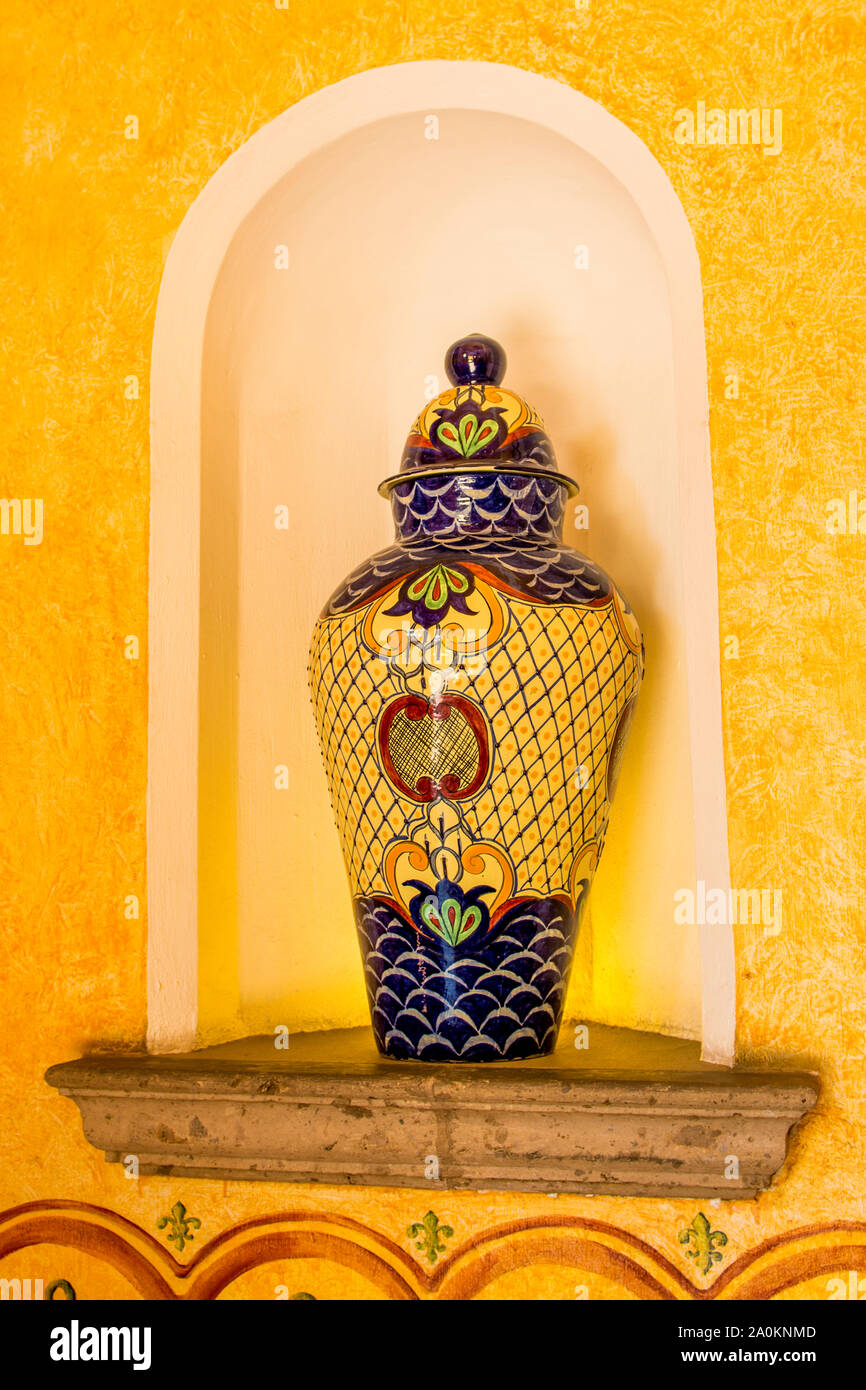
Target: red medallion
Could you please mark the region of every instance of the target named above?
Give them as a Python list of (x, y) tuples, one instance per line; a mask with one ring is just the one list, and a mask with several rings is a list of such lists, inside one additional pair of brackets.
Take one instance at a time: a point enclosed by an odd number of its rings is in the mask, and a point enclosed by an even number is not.
[(428, 698), (416, 695), (401, 695), (385, 708), (379, 723), (378, 742), (386, 774), (401, 794), (417, 802), (428, 803), (441, 796), (457, 801), (473, 796), (484, 783), (489, 770), (490, 756), (487, 727), (480, 710), (471, 702), (459, 694), (444, 692)]

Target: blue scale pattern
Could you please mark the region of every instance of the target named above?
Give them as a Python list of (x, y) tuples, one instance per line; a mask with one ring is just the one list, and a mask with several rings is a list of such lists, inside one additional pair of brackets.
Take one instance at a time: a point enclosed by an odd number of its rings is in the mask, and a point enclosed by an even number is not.
[(606, 574), (588, 558), (568, 548), (526, 547), (492, 538), (472, 538), (451, 549), (445, 544), (396, 544), (375, 554), (352, 574), (331, 597), (323, 611), (322, 617), (332, 617), (356, 610), (371, 601), (373, 597), (409, 574), (433, 563), (457, 563), (473, 561), (487, 569), (492, 576), (498, 576), (529, 600), (548, 605), (572, 604), (585, 606), (607, 602), (612, 591), (612, 583)]
[(481, 941), (471, 937), (457, 949), (425, 936), (386, 900), (372, 896), (354, 901), (374, 1031), (379, 1049), (386, 1057), (432, 1061), (482, 1062), (519, 1059), (549, 1053), (555, 1046), (573, 955), (577, 924), (567, 905), (558, 899), (525, 899), (513, 905)]
[(593, 562), (561, 542), (565, 488), (558, 481), (505, 475), (494, 478), (466, 473), (427, 479), (409, 478), (395, 486), (391, 498), (398, 541), (365, 560), (331, 596), (321, 616), (332, 617), (358, 609), (394, 583), (432, 563), (477, 562), (531, 601), (549, 605), (605, 603), (613, 589), (609, 577)]

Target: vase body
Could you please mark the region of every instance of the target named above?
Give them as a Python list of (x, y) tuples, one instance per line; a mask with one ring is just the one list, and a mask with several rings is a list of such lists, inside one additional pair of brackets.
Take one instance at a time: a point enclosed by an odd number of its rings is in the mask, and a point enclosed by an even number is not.
[[(434, 1061), (494, 1062), (548, 1053), (556, 1043), (579, 923), (605, 837), (620, 760), (643, 672), (642, 638), (634, 615), (604, 570), (561, 542), (567, 487), (548, 467), (538, 471), (501, 453), (494, 468), (461, 457), (454, 468), (412, 466), (389, 486), (397, 542), (360, 566), (331, 597), (314, 629), (310, 658), (310, 692), (349, 880), (376, 1042), (386, 1056)], [(415, 422), (413, 462), (428, 436)], [(476, 399), (473, 419), (485, 418)]]

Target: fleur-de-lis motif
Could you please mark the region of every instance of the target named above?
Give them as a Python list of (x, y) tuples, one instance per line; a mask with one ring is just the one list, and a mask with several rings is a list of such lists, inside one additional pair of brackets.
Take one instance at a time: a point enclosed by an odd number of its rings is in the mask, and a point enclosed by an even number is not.
[(170, 1227), (167, 1236), (168, 1243), (175, 1243), (179, 1252), (184, 1249), (185, 1244), (194, 1240), (194, 1231), (201, 1228), (201, 1222), (198, 1218), (187, 1216), (187, 1210), (182, 1202), (177, 1202), (171, 1209), (170, 1214), (160, 1217), (157, 1222), (157, 1230), (163, 1230)]
[(699, 1212), (689, 1227), (679, 1232), (679, 1242), (687, 1247), (686, 1253), (694, 1260), (703, 1274), (709, 1274), (714, 1263), (722, 1262), (721, 1248), (727, 1245), (728, 1239), (724, 1232), (712, 1229), (709, 1221), (703, 1212)]
[(412, 1223), (407, 1229), (407, 1234), (415, 1240), (416, 1248), (424, 1251), (429, 1262), (435, 1264), (440, 1254), (445, 1253), (445, 1246), (441, 1241), (453, 1238), (454, 1232), (450, 1226), (440, 1223), (438, 1216), (432, 1211), (428, 1211), (421, 1222)]

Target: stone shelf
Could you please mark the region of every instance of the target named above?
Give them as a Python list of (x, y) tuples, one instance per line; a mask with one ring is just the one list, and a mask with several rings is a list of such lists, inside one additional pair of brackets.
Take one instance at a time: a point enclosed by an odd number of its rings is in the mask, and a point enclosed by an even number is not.
[[(816, 1103), (818, 1079), (807, 1073), (733, 1070), (700, 1062), (698, 1043), (590, 1024), (588, 1050), (576, 1050), (567, 1029), (554, 1056), (517, 1063), (451, 1065), (388, 1061), (379, 1057), (368, 1028), (294, 1035), (288, 1051), (275, 1050), (273, 1037), (252, 1037), (186, 1054), (154, 1055), (95, 1055), (50, 1067), (45, 1080), (79, 1105), (87, 1139), (114, 1163), (134, 1153), (141, 1173), (231, 1179), (529, 1192), (744, 1198), (767, 1188), (785, 1160), (788, 1134)], [(424, 1176), (431, 1155), (438, 1161), (439, 1180)], [(730, 1155), (738, 1159), (738, 1177), (725, 1177)]]

